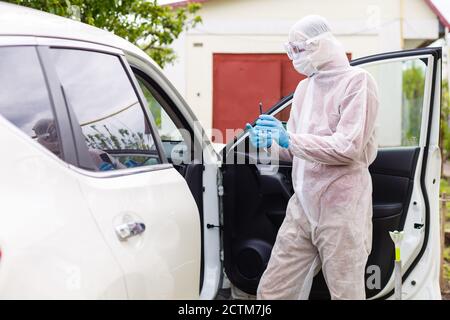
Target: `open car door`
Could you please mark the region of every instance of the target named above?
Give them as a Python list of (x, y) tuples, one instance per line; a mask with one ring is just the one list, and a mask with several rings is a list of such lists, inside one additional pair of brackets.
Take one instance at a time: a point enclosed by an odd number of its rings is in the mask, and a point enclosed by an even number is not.
[[(388, 298), (392, 296), (394, 284), (393, 273), (395, 251), (388, 231), (401, 230), (405, 233), (401, 248), (403, 268), (403, 298), (440, 299), (439, 280), (440, 247), (439, 236), (439, 188), (441, 161), (438, 144), (439, 136), (441, 69), (441, 48), (424, 48), (376, 55), (352, 61), (352, 65), (360, 66), (372, 74), (378, 84), (380, 105), (377, 123), (379, 149), (377, 158), (370, 167), (373, 185), (373, 245), (366, 269), (366, 298)], [(261, 276), (267, 265), (278, 230), (283, 221), (288, 200), (293, 194), (291, 177), (292, 163), (282, 161), (275, 167), (257, 156), (255, 150), (249, 147), (248, 134), (243, 134), (224, 148), (223, 180), (224, 192), (223, 231), (225, 271), (234, 288), (249, 294), (255, 294)], [(330, 294), (320, 272), (315, 278), (309, 299), (328, 299)], [(292, 100), (292, 95), (285, 98), (267, 112), (286, 122)], [(265, 174), (276, 169), (276, 174)]]

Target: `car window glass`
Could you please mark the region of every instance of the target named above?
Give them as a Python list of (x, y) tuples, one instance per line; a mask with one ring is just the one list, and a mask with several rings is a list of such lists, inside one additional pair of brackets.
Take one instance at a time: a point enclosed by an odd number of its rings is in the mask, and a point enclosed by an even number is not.
[(45, 80), (37, 53), (36, 48), (32, 47), (6, 47), (0, 49), (0, 114), (19, 128), (33, 139), (45, 147), (57, 156), (61, 156), (60, 144), (58, 137), (58, 133)]
[(137, 96), (119, 58), (113, 55), (82, 50), (60, 49), (53, 49), (52, 53), (58, 76), (63, 86), (67, 101), (75, 113), (91, 155), (97, 169), (102, 171), (156, 164), (160, 162), (156, 146), (153, 138), (151, 129)]
[(162, 141), (166, 141), (179, 142), (184, 140), (180, 132), (174, 122), (161, 105), (156, 99), (147, 86), (147, 84), (138, 76), (138, 82), (143, 92), (148, 104), (149, 109), (152, 114), (160, 136)]
[[(149, 110), (154, 118), (159, 135), (160, 136), (166, 157), (173, 163), (186, 163), (190, 158), (189, 144), (186, 143), (181, 130), (183, 130), (180, 124), (177, 125), (180, 121), (174, 118), (174, 115), (170, 116), (161, 104), (156, 98), (154, 93), (151, 93), (155, 90), (139, 75), (135, 75), (146, 99)], [(188, 134), (186, 130), (184, 130), (185, 134)]]
[(380, 147), (419, 146), (426, 74), (426, 64), (423, 60), (416, 58), (407, 60), (383, 62), (371, 65), (363, 66), (374, 78), (377, 83), (378, 87), (379, 109), (377, 121), (377, 137)]

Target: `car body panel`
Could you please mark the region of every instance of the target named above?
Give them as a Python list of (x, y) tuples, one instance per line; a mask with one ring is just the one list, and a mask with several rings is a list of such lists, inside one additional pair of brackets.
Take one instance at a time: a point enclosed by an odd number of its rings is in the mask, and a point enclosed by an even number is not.
[[(20, 231), (18, 221), (2, 215), (2, 225), (8, 228), (9, 232), (0, 232), (0, 247), (4, 253), (0, 265), (0, 278), (4, 280), (0, 286), (0, 293), (5, 297), (98, 299), (103, 298), (124, 299), (128, 298), (139, 299), (157, 298), (162, 299), (194, 299), (199, 297), (200, 255), (200, 227), (198, 210), (184, 178), (168, 163), (146, 167), (127, 169), (108, 173), (90, 172), (76, 167), (76, 161), (67, 164), (36, 143), (0, 116), (5, 125), (36, 149), (40, 159), (53, 158), (43, 174), (52, 170), (53, 163), (60, 163), (70, 178), (58, 177), (66, 183), (41, 189), (47, 193), (47, 212), (35, 211), (41, 214), (60, 222), (56, 217), (59, 211), (67, 211), (68, 219), (80, 218), (73, 212), (82, 210), (86, 219), (79, 221), (85, 224), (85, 229), (74, 222), (73, 230), (62, 229), (61, 238), (66, 234), (67, 239), (47, 240), (53, 249), (41, 253), (40, 261), (52, 261), (67, 248), (74, 256), (81, 248), (74, 248), (82, 236), (94, 239), (101, 244), (79, 242), (86, 256), (85, 262), (93, 261), (89, 266), (81, 265), (78, 256), (71, 259), (74, 270), (84, 269), (74, 275), (88, 281), (89, 272), (97, 276), (96, 282), (89, 287), (83, 286), (74, 293), (47, 262), (47, 269), (35, 268), (39, 273), (39, 280), (36, 274), (28, 271), (35, 267), (17, 249), (15, 238), (24, 236)], [(41, 12), (0, 2), (0, 46), (37, 46), (43, 58), (43, 65), (48, 73), (49, 86), (59, 113), (67, 112), (61, 96), (55, 73), (50, 71), (51, 63), (45, 53), (47, 47), (62, 47), (103, 52), (136, 59), (158, 74), (162, 75), (160, 68), (140, 49), (126, 41), (108, 32), (78, 22)], [(116, 233), (116, 227), (129, 218), (137, 220), (146, 224), (145, 233), (121, 242)], [(14, 279), (31, 280), (22, 273), (29, 273), (31, 278), (43, 288), (43, 280), (47, 287), (40, 292), (37, 286), (29, 285), (14, 286)], [(17, 266), (17, 261), (27, 261), (13, 274), (9, 266)], [(8, 211), (17, 216), (15, 209), (8, 203), (3, 211)], [(47, 226), (35, 223), (36, 234)], [(34, 239), (31, 225), (25, 238)], [(73, 149), (75, 144), (65, 132), (63, 136), (67, 136)], [(62, 201), (52, 202), (53, 197), (60, 197)], [(162, 85), (167, 86), (167, 81), (163, 76)], [(22, 20), (27, 15), (26, 23), (16, 23)], [(69, 117), (62, 117), (66, 125)], [(26, 179), (13, 182), (18, 185)], [(5, 167), (10, 167), (12, 163), (6, 162)], [(24, 187), (25, 196), (30, 191)], [(17, 195), (12, 195), (10, 199), (16, 199)], [(63, 205), (70, 205), (70, 211)], [(5, 189), (9, 184), (1, 184)], [(74, 232), (81, 235), (72, 236)], [(11, 238), (13, 232), (17, 235)]]
[(30, 138), (2, 117), (0, 117), (0, 143), (9, 156), (0, 158), (0, 175), (2, 179), (0, 186), (1, 199), (0, 210), (0, 246), (2, 253), (0, 264), (0, 298), (17, 299), (126, 299), (127, 295), (124, 275), (98, 229), (78, 184), (77, 175), (67, 164)]
[(219, 211), (219, 205), (218, 184), (220, 172), (218, 168), (220, 164), (220, 157), (197, 118), (185, 101), (159, 68), (156, 68), (153, 63), (149, 63), (150, 58), (137, 56), (129, 52), (125, 51), (125, 57), (132, 68), (144, 73), (154, 81), (161, 91), (165, 94), (166, 98), (173, 108), (177, 110), (186, 122), (195, 140), (194, 145), (197, 150), (194, 151), (203, 162), (204, 166), (203, 175), (203, 224), (202, 228), (203, 236), (203, 253), (204, 257), (203, 266), (203, 282), (200, 295), (200, 299), (213, 299), (216, 295), (221, 285), (221, 281), (223, 274), (221, 258), (220, 253), (221, 249), (220, 228), (207, 228), (208, 224), (220, 226)]
[[(195, 299), (199, 296), (200, 245), (200, 226), (198, 210), (185, 181), (172, 166), (155, 167), (153, 171), (135, 173), (131, 172), (110, 176), (106, 173), (95, 174), (76, 169), (77, 177), (84, 196), (107, 242), (124, 272), (130, 299)], [(145, 231), (140, 235), (121, 241), (116, 232), (116, 227), (129, 222), (145, 223)]]

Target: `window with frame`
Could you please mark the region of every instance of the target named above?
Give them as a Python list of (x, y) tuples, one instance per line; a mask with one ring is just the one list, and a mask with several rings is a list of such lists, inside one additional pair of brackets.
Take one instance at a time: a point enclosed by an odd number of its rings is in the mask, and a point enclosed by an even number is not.
[(151, 165), (161, 163), (151, 126), (120, 58), (115, 55), (91, 51), (71, 49), (59, 49), (52, 49), (52, 56), (56, 71), (61, 82), (69, 107), (73, 109), (83, 134), (88, 150), (97, 170), (104, 171)]
[(421, 126), (425, 87), (426, 81), (427, 59), (409, 58), (395, 61), (382, 62), (361, 66), (374, 77), (378, 87), (379, 108), (377, 120), (377, 138), (380, 147), (401, 147), (418, 146), (420, 141)]
[(189, 163), (191, 159), (191, 150), (190, 146), (192, 142), (192, 138), (190, 132), (185, 129), (180, 119), (175, 115), (171, 109), (160, 96), (156, 89), (137, 72), (135, 75), (145, 98), (149, 109), (155, 122), (162, 144), (165, 154), (169, 161), (175, 164), (182, 164)]
[(17, 47), (0, 47), (0, 114), (28, 135), (34, 140), (42, 145), (57, 156), (62, 158), (62, 153), (59, 140), (57, 126), (53, 113), (53, 109), (46, 83), (37, 52), (36, 48), (31, 46)]

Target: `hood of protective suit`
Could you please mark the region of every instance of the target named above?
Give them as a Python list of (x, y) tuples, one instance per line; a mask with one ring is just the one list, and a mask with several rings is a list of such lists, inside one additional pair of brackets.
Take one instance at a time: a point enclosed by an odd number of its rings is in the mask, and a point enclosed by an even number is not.
[(350, 68), (348, 59), (342, 44), (334, 37), (326, 20), (319, 16), (312, 15), (304, 18), (297, 22), (291, 29), (289, 33), (289, 42), (306, 42), (306, 49), (301, 54), (299, 58), (294, 60), (293, 64), (297, 71), (308, 76), (325, 72), (344, 71)]
[(57, 132), (54, 121), (51, 119), (40, 119), (33, 128), (37, 137), (37, 141), (44, 146), (49, 150), (56, 155), (60, 156), (60, 150)]

